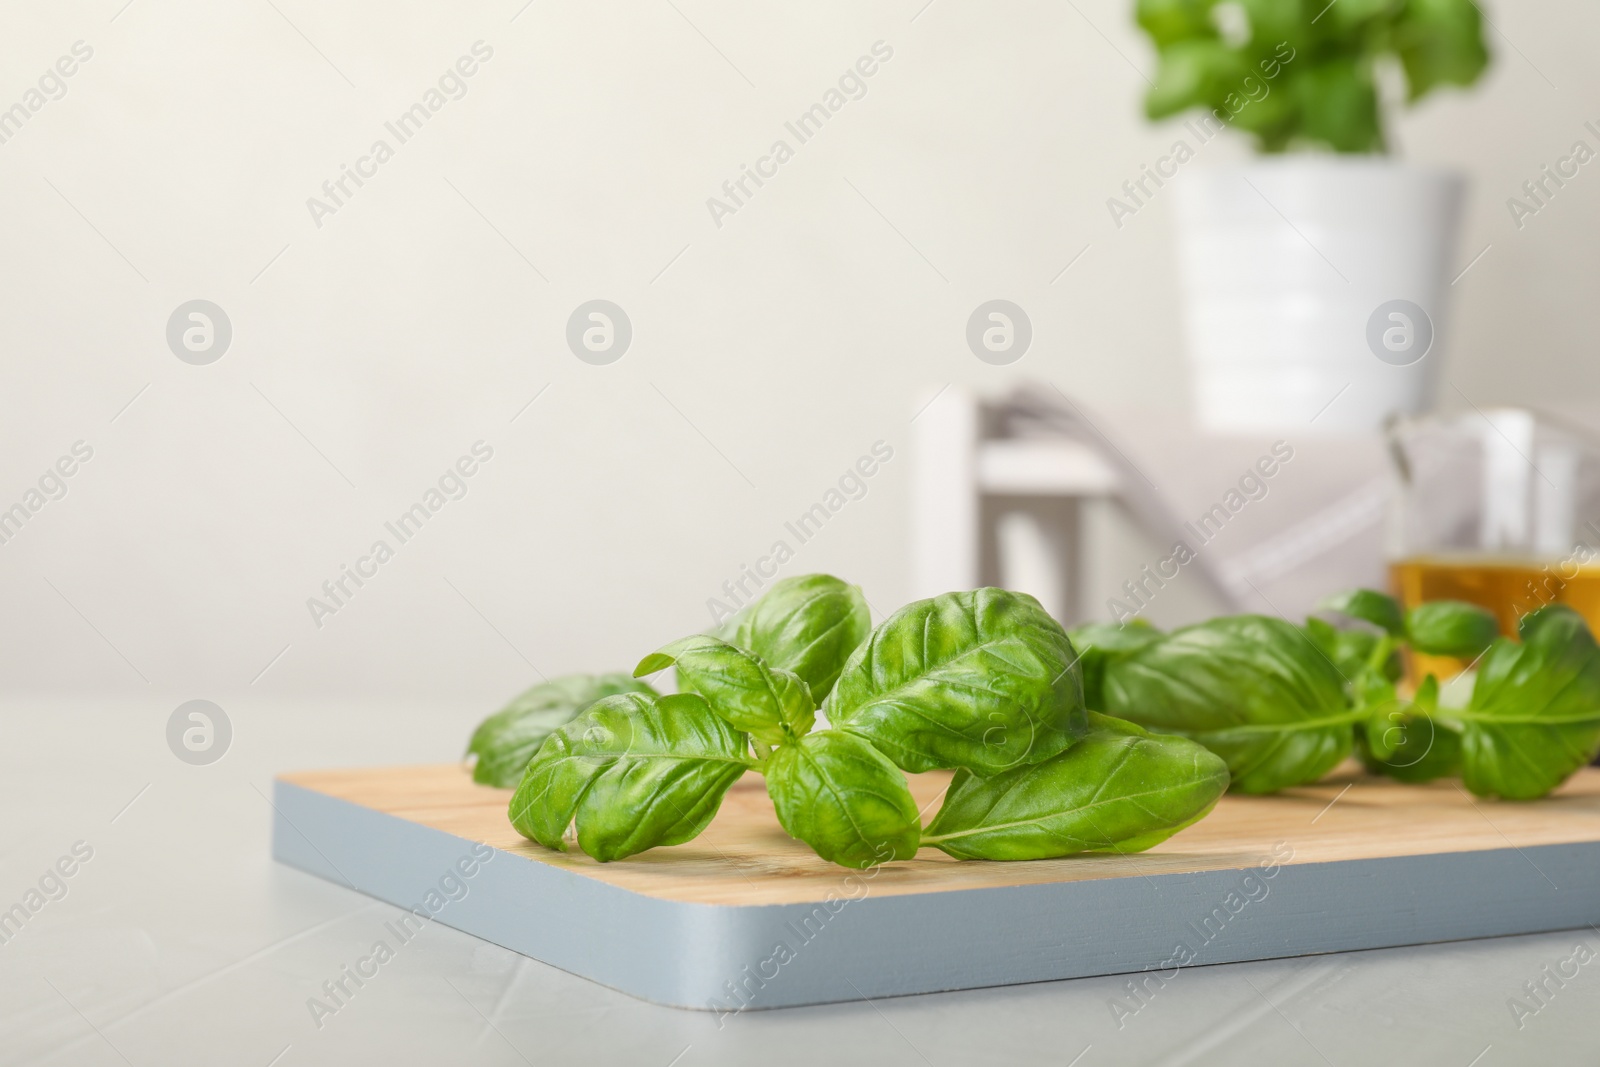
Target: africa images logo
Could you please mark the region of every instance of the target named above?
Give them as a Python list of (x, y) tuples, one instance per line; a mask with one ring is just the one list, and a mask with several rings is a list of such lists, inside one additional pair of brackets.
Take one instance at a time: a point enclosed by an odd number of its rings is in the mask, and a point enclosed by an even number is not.
[(1396, 367), (1410, 366), (1424, 358), (1433, 346), (1434, 330), (1431, 318), (1421, 306), (1409, 300), (1395, 299), (1380, 305), (1371, 313), (1366, 326), (1366, 340), (1369, 348), (1380, 361)]

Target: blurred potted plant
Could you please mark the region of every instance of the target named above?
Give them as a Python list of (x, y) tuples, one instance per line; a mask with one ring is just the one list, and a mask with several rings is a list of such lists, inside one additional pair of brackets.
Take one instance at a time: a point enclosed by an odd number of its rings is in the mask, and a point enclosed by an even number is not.
[(1382, 86), (1403, 83), (1410, 104), (1442, 85), (1472, 85), (1489, 63), (1475, 0), (1137, 0), (1137, 21), (1156, 44), (1160, 69), (1144, 103), (1152, 120), (1203, 109), (1182, 128), (1202, 144), (1230, 125), (1253, 135), (1261, 157), (1248, 165), (1197, 169), (1178, 184), (1180, 274), (1186, 290), (1186, 326), (1200, 422), (1214, 430), (1348, 429), (1373, 429), (1393, 413), (1414, 413), (1430, 405), (1438, 356), (1433, 334), (1442, 322), (1465, 180), (1454, 171), (1399, 163), (1388, 155)]

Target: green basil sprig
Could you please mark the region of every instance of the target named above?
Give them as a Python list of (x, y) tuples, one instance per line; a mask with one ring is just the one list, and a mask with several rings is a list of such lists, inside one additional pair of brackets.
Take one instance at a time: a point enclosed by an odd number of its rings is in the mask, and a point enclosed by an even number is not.
[(698, 835), (716, 814), (725, 791), (751, 767), (746, 736), (712, 713), (703, 697), (690, 693), (659, 697), (629, 693), (604, 698), (552, 733), (534, 757), (510, 802), (509, 818), (516, 831), (546, 847), (565, 851), (568, 827), (576, 826), (576, 843), (583, 852), (603, 862), (620, 859), (658, 845), (680, 844)]
[[(1583, 617), (1566, 605), (1549, 605), (1523, 617), (1519, 625), (1520, 642), (1501, 636), (1493, 613), (1460, 601), (1430, 601), (1406, 611), (1392, 641), (1423, 653), (1478, 660), (1470, 699), (1464, 708), (1439, 708), (1436, 679), (1427, 675), (1409, 706), (1368, 679), (1354, 703), (1369, 713), (1360, 730), (1362, 760), (1371, 770), (1413, 783), (1459, 773), (1466, 788), (1476, 795), (1531, 800), (1548, 794), (1600, 752), (1600, 652)], [(1370, 619), (1400, 614), (1397, 602), (1371, 590), (1360, 590), (1323, 602), (1326, 607)]]
[(1404, 613), (1397, 599), (1370, 589), (1356, 589), (1327, 598), (1318, 604), (1320, 608), (1376, 625), (1395, 639), (1404, 641), (1417, 651), (1427, 654), (1471, 658), (1484, 651), (1499, 633), (1498, 622), (1493, 614), (1475, 605), (1455, 600), (1428, 601)]
[(1175, 736), (1154, 735), (1133, 724), (1091, 712), (1089, 734), (1051, 759), (982, 779), (966, 769), (957, 772), (942, 807), (921, 840), (959, 859), (1022, 860), (1052, 858), (1083, 852), (1131, 853), (1146, 850), (1207, 815), (1230, 785), (1228, 765), (1200, 744)]
[(827, 714), (832, 725), (864, 737), (907, 772), (960, 767), (985, 776), (1055, 756), (1088, 730), (1078, 658), (1064, 630), (1030, 595), (986, 588), (948, 594), (909, 604), (880, 624), (850, 657), (830, 698)]
[[(750, 771), (763, 774), (780, 826), (826, 860), (856, 869), (915, 856), (924, 839), (920, 815), (902, 769), (959, 769), (929, 842), (958, 858), (1022, 859), (1098, 850), (1134, 851), (1151, 846), (1204, 815), (1227, 783), (1226, 765), (1199, 746), (1178, 737), (1155, 737), (1131, 724), (1098, 715), (1091, 733), (1078, 657), (1066, 634), (1032, 597), (997, 589), (954, 593), (909, 605), (871, 631), (859, 589), (826, 575), (780, 582), (719, 635), (696, 635), (669, 644), (639, 662), (641, 676), (674, 666), (685, 693), (662, 697), (645, 688), (602, 698), (555, 728), (532, 757), (510, 804), (511, 823), (523, 835), (551, 849), (576, 847), (602, 863), (689, 840), (706, 827), (731, 784)], [(822, 692), (827, 698), (832, 728), (813, 731)]]
[[(1461, 602), (1429, 602), (1406, 612), (1385, 594), (1360, 589), (1323, 602), (1342, 622), (1314, 616), (1302, 627), (1260, 615), (1227, 616), (1164, 634), (1146, 625), (1081, 627), (1069, 635), (1029, 596), (996, 589), (952, 593), (908, 605), (869, 632), (859, 589), (818, 574), (778, 584), (719, 634), (683, 638), (642, 659), (639, 675), (674, 666), (686, 692), (666, 697), (622, 675), (567, 677), (533, 688), (480, 726), (469, 747), (476, 780), (503, 784), (522, 774), (509, 809), (514, 828), (547, 848), (575, 847), (603, 862), (690, 840), (712, 820), (728, 788), (748, 771), (763, 774), (780, 826), (829, 861), (856, 868), (912, 857), (926, 844), (959, 859), (1019, 860), (1148, 849), (1207, 814), (1225, 788), (1260, 794), (1317, 780), (1354, 749), (1369, 770), (1412, 783), (1458, 774), (1473, 793), (1516, 800), (1544, 796), (1600, 751), (1600, 649), (1582, 617), (1564, 605), (1545, 608), (1522, 619), (1519, 641), (1496, 636), (1493, 615)], [(1437, 680), (1429, 674), (1408, 700), (1399, 691), (1400, 653), (1406, 650), (1479, 659), (1470, 697), (1443, 705)], [(942, 807), (925, 831), (902, 770), (956, 769)], [(822, 695), (832, 727), (814, 731)]]
[(517, 696), (503, 709), (485, 719), (476, 729), (468, 745), (467, 756), (476, 758), (472, 779), (477, 783), (512, 789), (520, 782), (527, 764), (550, 733), (571, 720), (595, 701), (615, 694), (633, 692), (654, 695), (654, 688), (623, 674), (565, 676), (535, 685)]
[[(1403, 612), (1396, 600), (1374, 590), (1356, 590), (1323, 600), (1321, 607), (1356, 622), (1342, 629), (1321, 618), (1308, 619), (1304, 628), (1257, 616), (1218, 618), (1153, 639), (1146, 632), (1126, 639), (1085, 627), (1086, 659), (1102, 671), (1097, 702), (1103, 710), (1158, 730), (1195, 738), (1227, 761), (1236, 790), (1258, 794), (1317, 780), (1353, 748), (1369, 770), (1409, 783), (1460, 775), (1467, 789), (1481, 796), (1528, 800), (1546, 795), (1600, 753), (1600, 651), (1583, 617), (1565, 605), (1550, 605), (1522, 618), (1519, 641), (1498, 636), (1494, 614), (1460, 601), (1432, 601)], [(1465, 707), (1440, 707), (1438, 679), (1428, 674), (1408, 701), (1397, 693), (1400, 649), (1478, 660), (1472, 693)]]
[(1226, 761), (1236, 790), (1247, 793), (1267, 793), (1318, 780), (1352, 751), (1354, 723), (1364, 715), (1347, 704), (1345, 680), (1334, 665), (1299, 627), (1279, 619), (1254, 614), (1219, 618), (1177, 630), (1105, 664), (1102, 711), (1160, 732), (1178, 734), (1199, 742)]

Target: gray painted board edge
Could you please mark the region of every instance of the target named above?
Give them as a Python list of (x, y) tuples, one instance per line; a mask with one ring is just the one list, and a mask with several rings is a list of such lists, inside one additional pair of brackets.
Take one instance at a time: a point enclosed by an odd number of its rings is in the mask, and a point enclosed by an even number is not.
[(273, 855), (277, 860), (631, 995), (663, 1005), (727, 1012), (1145, 971), (1144, 984), (1170, 980), (1182, 967), (1576, 928), (1600, 922), (1600, 842), (1319, 863), (1276, 863), (1265, 854), (1259, 867), (916, 894), (872, 895), (870, 872), (841, 872), (836, 900), (813, 904), (738, 906), (676, 902), (637, 893), (279, 780), (274, 785)]

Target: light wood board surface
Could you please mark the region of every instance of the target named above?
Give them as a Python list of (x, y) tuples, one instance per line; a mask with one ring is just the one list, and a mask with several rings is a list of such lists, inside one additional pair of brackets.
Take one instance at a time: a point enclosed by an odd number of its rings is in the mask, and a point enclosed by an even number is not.
[[(914, 860), (889, 864), (872, 874), (872, 895), (882, 896), (1249, 868), (1292, 852), (1291, 865), (1592, 842), (1600, 842), (1600, 770), (1586, 768), (1548, 799), (1532, 802), (1498, 802), (1473, 798), (1452, 779), (1418, 787), (1367, 776), (1350, 766), (1321, 783), (1268, 797), (1225, 796), (1209, 817), (1148, 852), (1130, 856), (1091, 855), (1017, 863), (955, 861), (928, 847)], [(656, 898), (689, 903), (729, 905), (771, 905), (822, 900), (852, 872), (826, 862), (781, 831), (760, 777), (751, 773), (730, 790), (714, 822), (696, 840), (603, 865), (579, 853), (555, 853), (521, 837), (509, 825), (506, 810), (512, 792), (474, 784), (463, 766), (449, 764), (291, 773), (279, 776), (288, 783)], [(912, 791), (930, 819), (950, 776), (945, 771), (911, 776)]]

